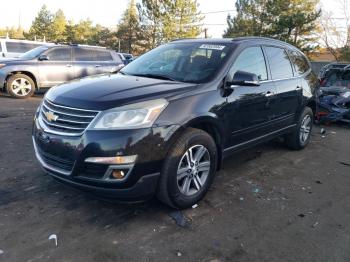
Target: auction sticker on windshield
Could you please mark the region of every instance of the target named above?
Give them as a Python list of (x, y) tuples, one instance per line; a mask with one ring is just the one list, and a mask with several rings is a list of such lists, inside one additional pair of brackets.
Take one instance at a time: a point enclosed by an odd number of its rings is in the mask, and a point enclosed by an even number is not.
[(226, 46), (219, 45), (203, 44), (198, 48), (204, 49), (219, 50), (223, 50)]

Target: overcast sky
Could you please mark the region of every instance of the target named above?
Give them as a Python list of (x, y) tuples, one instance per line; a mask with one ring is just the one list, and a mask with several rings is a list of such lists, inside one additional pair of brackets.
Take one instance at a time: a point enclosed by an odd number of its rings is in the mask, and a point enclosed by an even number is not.
[[(115, 26), (118, 22), (122, 13), (125, 9), (129, 0), (101, 0), (97, 1), (81, 0), (12, 0), (8, 1), (1, 1), (1, 10), (7, 10), (1, 13), (0, 18), (0, 27), (13, 26), (18, 26), (19, 22), (25, 29), (29, 28), (35, 16), (43, 4), (46, 4), (53, 13), (59, 8), (63, 10), (67, 18), (76, 22), (82, 19), (90, 18), (94, 23), (98, 23), (104, 26), (111, 27)], [(205, 16), (204, 22), (204, 27), (208, 28), (208, 34), (213, 37), (221, 37), (226, 27), (226, 18), (228, 13), (235, 13), (227, 10), (235, 10), (234, 6), (235, 0), (197, 0), (200, 5), (200, 9)], [(342, 17), (341, 9), (335, 5), (333, 0), (320, 0), (324, 10), (333, 12), (334, 17)], [(218, 11), (226, 11), (215, 13), (205, 14), (209, 12), (216, 12)]]

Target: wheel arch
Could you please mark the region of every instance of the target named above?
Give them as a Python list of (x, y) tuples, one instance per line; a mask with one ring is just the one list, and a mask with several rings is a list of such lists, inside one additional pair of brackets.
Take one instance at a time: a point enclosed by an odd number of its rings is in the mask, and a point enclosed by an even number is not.
[(222, 165), (223, 156), (222, 154), (224, 142), (224, 138), (223, 134), (224, 134), (222, 126), (217, 118), (212, 116), (200, 116), (195, 118), (194, 118), (189, 121), (183, 125), (183, 127), (188, 128), (194, 128), (202, 130), (208, 133), (214, 140), (217, 148), (218, 158), (218, 166), (217, 170), (221, 169)]
[(9, 78), (13, 75), (18, 74), (22, 74), (26, 75), (32, 79), (35, 85), (35, 89), (38, 90), (39, 88), (36, 77), (35, 76), (32, 72), (28, 71), (16, 70), (11, 72), (6, 76), (4, 88), (7, 90), (7, 82)]

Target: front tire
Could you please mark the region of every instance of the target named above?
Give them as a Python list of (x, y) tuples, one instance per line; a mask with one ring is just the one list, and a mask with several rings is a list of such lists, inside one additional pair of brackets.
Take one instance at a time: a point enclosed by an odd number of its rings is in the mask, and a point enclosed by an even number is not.
[(6, 86), (7, 88), (8, 93), (12, 96), (16, 98), (24, 99), (30, 97), (34, 94), (35, 90), (35, 84), (32, 78), (24, 74), (14, 74), (8, 78)]
[(286, 145), (292, 149), (296, 150), (300, 150), (306, 147), (308, 144), (310, 140), (313, 124), (313, 118), (314, 120), (312, 108), (306, 107), (305, 107), (300, 116), (295, 131), (292, 133), (286, 136)]
[(217, 147), (212, 137), (207, 133), (199, 129), (189, 128), (171, 148), (166, 158), (162, 169), (159, 183), (157, 196), (159, 200), (172, 207), (180, 209), (187, 208), (192, 206), (202, 199), (208, 190), (213, 180), (217, 167)]

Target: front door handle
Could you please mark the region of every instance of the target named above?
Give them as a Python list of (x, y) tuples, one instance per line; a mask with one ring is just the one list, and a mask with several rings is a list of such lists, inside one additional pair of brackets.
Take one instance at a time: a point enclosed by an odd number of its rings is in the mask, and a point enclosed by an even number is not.
[(95, 67), (101, 67), (101, 65), (95, 65)]
[(265, 93), (265, 97), (270, 97), (274, 95), (274, 93), (270, 91), (268, 91)]
[(72, 65), (71, 64), (67, 64), (66, 67), (72, 67)]

